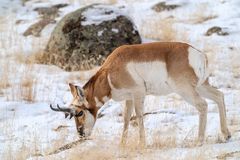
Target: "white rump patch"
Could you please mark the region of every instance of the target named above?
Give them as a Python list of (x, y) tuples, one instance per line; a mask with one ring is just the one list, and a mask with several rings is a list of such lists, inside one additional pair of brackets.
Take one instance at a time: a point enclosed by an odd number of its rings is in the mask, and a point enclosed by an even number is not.
[(191, 47), (189, 47), (188, 52), (189, 53), (188, 58), (190, 66), (192, 67), (199, 80), (197, 85), (199, 86), (199, 85), (203, 84), (206, 79), (208, 75), (207, 66), (207, 58), (205, 54), (200, 52), (197, 50)]

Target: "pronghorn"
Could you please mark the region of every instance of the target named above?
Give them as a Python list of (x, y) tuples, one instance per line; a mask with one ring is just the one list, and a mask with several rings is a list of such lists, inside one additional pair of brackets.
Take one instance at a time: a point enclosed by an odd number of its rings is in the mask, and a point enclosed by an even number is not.
[(146, 95), (166, 95), (173, 92), (178, 94), (187, 102), (196, 107), (199, 113), (198, 145), (202, 145), (205, 134), (207, 118), (207, 103), (204, 98), (210, 99), (216, 102), (219, 110), (221, 131), (227, 141), (231, 136), (226, 124), (226, 112), (223, 93), (208, 84), (207, 64), (207, 58), (204, 54), (190, 45), (185, 43), (175, 42), (155, 42), (153, 43), (130, 45), (126, 45), (119, 47), (112, 52), (108, 57), (97, 73), (93, 76), (90, 79), (82, 88), (69, 83), (73, 99), (71, 105), (67, 108), (60, 107), (56, 108), (50, 107), (56, 111), (62, 111), (66, 113), (66, 116), (70, 115), (75, 117), (76, 126), (77, 130), (81, 136), (90, 134), (96, 120), (96, 116), (99, 109), (107, 100), (112, 99), (116, 101), (126, 101), (126, 106), (124, 110), (124, 122), (121, 143), (125, 145), (127, 137), (129, 122), (134, 107), (136, 114), (138, 121), (140, 144), (145, 145), (145, 136), (143, 116), (144, 99)]

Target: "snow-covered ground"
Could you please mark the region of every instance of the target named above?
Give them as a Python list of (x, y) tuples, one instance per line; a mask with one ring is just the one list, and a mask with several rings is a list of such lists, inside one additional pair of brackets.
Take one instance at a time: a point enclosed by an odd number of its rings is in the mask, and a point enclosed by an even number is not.
[[(194, 147), (194, 141), (197, 137), (198, 123), (198, 114), (195, 108), (182, 101), (181, 97), (174, 94), (163, 97), (147, 96), (145, 103), (145, 112), (159, 111), (158, 114), (149, 114), (144, 117), (147, 139), (147, 147), (143, 150), (138, 149), (137, 138), (138, 129), (135, 121), (131, 122), (128, 145), (124, 148), (118, 147), (123, 124), (121, 103), (109, 101), (101, 112), (104, 116), (98, 119), (91, 137), (87, 140), (71, 148), (52, 155), (47, 155), (62, 146), (78, 139), (73, 120), (66, 120), (63, 115), (54, 112), (49, 109), (49, 103), (66, 105), (71, 99), (68, 82), (75, 82), (84, 84), (89, 77), (95, 73), (97, 68), (90, 71), (66, 72), (54, 66), (40, 65), (31, 62), (26, 57), (43, 49), (55, 24), (48, 25), (43, 31), (40, 37), (27, 37), (21, 36), (27, 27), (38, 20), (38, 15), (33, 9), (40, 6), (47, 6), (59, 3), (69, 3), (70, 5), (60, 9), (60, 16), (57, 21), (66, 14), (82, 6), (100, 1), (72, 0), (43, 0), (37, 1), (33, 0), (27, 1), (23, 7), (19, 1), (3, 0), (0, 4), (0, 133), (0, 159), (225, 159), (240, 159), (240, 46), (240, 9), (240, 2), (236, 0), (197, 1), (193, 0), (169, 0), (166, 4), (177, 4), (181, 6), (173, 10), (156, 13), (150, 8), (160, 0), (141, 0), (137, 1), (129, 0), (104, 0), (100, 2), (126, 6), (126, 12), (135, 23), (140, 32), (144, 42), (160, 40), (171, 40), (188, 42), (208, 54), (211, 73), (209, 82), (224, 92), (227, 112), (228, 125), (233, 137), (226, 143), (222, 143), (217, 105), (209, 101), (206, 141), (202, 147)], [(212, 26), (222, 27), (230, 35), (224, 36), (219, 36), (215, 34), (208, 36), (203, 35)], [(18, 20), (22, 21), (18, 24), (14, 23)]]

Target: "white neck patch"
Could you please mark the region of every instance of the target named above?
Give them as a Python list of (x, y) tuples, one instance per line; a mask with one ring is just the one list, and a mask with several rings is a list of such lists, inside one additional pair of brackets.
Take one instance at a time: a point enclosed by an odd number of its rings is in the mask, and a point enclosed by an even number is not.
[(85, 116), (84, 131), (86, 136), (89, 136), (91, 134), (92, 130), (93, 127), (95, 123), (95, 119), (93, 115), (87, 110), (85, 112), (86, 115)]
[(103, 105), (103, 103), (99, 101), (100, 100), (96, 97), (94, 97), (95, 102), (97, 107), (102, 107)]

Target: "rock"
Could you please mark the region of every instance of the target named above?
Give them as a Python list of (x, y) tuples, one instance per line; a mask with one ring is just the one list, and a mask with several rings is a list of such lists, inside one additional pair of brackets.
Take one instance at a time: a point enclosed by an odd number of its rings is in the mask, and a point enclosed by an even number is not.
[[(67, 6), (69, 4), (57, 4), (50, 7), (39, 7), (34, 9), (34, 11), (38, 12), (38, 15), (39, 13), (41, 19), (37, 22), (31, 25), (26, 30), (23, 34), (23, 36), (27, 36), (32, 35), (36, 37), (39, 37), (41, 33), (42, 30), (49, 24), (56, 23), (55, 18), (59, 16), (59, 9)], [(17, 20), (16, 24), (18, 22)]]
[(128, 17), (124, 16), (124, 8), (120, 8), (108, 5), (104, 5), (94, 4), (77, 10), (66, 15), (57, 25), (53, 31), (50, 38), (45, 51), (42, 56), (38, 59), (40, 63), (49, 64), (53, 64), (58, 66), (68, 71), (74, 71), (84, 69), (91, 69), (92, 67), (101, 65), (107, 56), (117, 47), (126, 44), (132, 44), (141, 43), (141, 39), (138, 32), (131, 21)]
[(205, 34), (206, 36), (210, 36), (215, 33), (218, 35), (223, 36), (229, 35), (229, 33), (228, 32), (224, 32), (222, 28), (217, 26), (216, 26), (209, 28)]
[(160, 2), (158, 3), (151, 8), (157, 12), (168, 11), (176, 9), (178, 7), (180, 7), (180, 5), (171, 4), (171, 5), (166, 4), (166, 2)]

